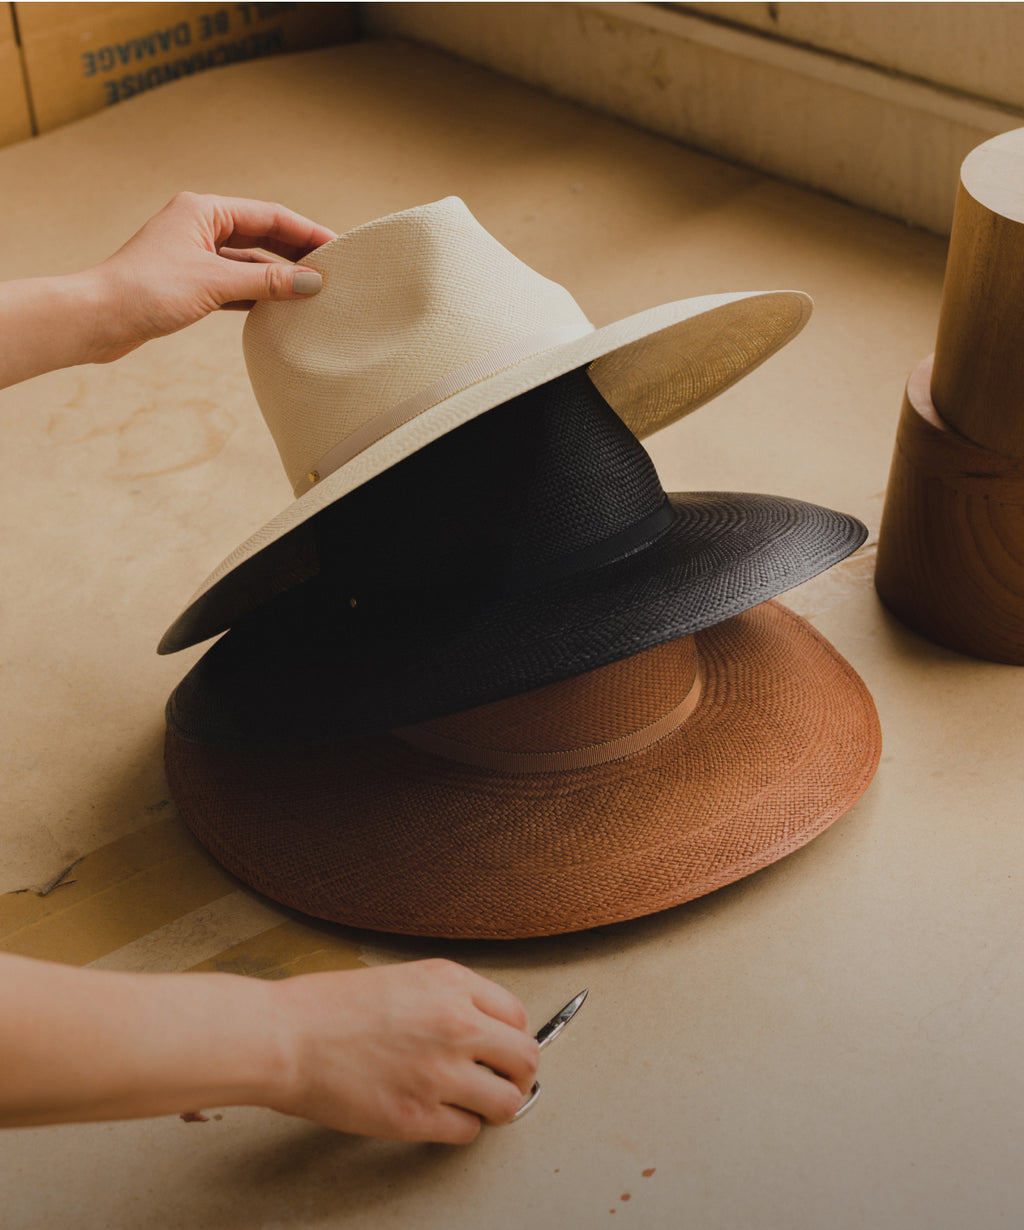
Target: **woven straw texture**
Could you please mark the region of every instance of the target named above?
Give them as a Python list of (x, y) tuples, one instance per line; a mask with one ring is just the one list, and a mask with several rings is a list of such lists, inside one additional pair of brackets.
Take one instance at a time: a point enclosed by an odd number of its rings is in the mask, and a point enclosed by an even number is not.
[[(375, 438), (373, 426), (380, 416), (462, 367), (504, 347), (566, 327), (589, 330), (589, 322), (566, 290), (525, 266), (487, 233), (458, 198), (449, 198), (362, 226), (317, 250), (303, 262), (323, 273), (324, 289), (308, 301), (257, 304), (246, 323), (244, 346), (253, 387), (298, 499), (228, 556), (207, 579), (161, 641), (160, 652), (172, 652), (217, 634), (302, 575), (309, 545), (295, 531), (323, 509), (425, 445), (488, 410), (580, 366), (592, 364), (591, 377), (624, 422), (641, 438), (684, 416), (752, 370), (800, 331), (810, 314), (810, 299), (798, 291), (750, 292), (705, 296), (661, 305), (508, 364), (447, 395)], [(357, 434), (361, 443), (357, 454), (310, 488), (309, 477), (326, 453)]]
[(688, 695), (698, 675), (699, 663), (695, 638), (685, 637), (651, 649), (617, 663), (504, 700), (407, 728), (413, 731), (431, 732), (473, 747), (494, 748), (512, 752), (552, 752), (604, 743), (653, 725)]
[[(871, 780), (882, 748), (877, 716), (866, 688), (852, 669), (809, 624), (776, 604), (766, 604), (695, 636), (704, 688), (698, 708), (678, 731), (636, 755), (597, 767), (558, 773), (514, 774), (470, 767), (412, 747), (396, 735), (381, 735), (313, 750), (246, 752), (202, 747), (167, 734), (167, 776), (180, 814), (194, 833), (228, 869), (257, 890), (304, 913), (361, 928), (440, 937), (503, 939), (554, 934), (622, 921), (691, 900), (766, 866), (808, 842), (852, 806)], [(517, 697), (505, 721), (498, 705), (457, 723), (462, 736), (491, 739), (538, 716), (541, 726), (526, 740), (537, 747), (578, 731), (621, 731), (676, 702), (692, 673), (693, 655), (663, 646), (558, 688), (556, 697)], [(573, 711), (601, 707), (601, 717)]]
[(601, 398), (584, 372), (574, 372), (492, 411), (411, 456), (324, 513), (315, 524), (315, 577), (259, 609), (210, 648), (174, 692), (168, 706), (168, 725), (179, 737), (223, 746), (256, 747), (322, 743), (421, 722), (566, 679), (707, 627), (779, 594), (839, 561), (859, 546), (867, 532), (858, 520), (830, 510), (778, 497), (715, 492), (666, 496), (647, 452)]

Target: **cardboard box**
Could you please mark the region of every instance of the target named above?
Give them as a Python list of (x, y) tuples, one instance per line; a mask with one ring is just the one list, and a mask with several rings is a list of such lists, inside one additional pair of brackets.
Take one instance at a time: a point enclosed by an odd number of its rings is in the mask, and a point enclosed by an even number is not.
[(20, 50), (17, 42), (11, 4), (1, 4), (0, 9), (0, 147), (32, 136), (32, 127), (22, 68)]
[(41, 133), (176, 79), (232, 63), (350, 40), (354, 26), (354, 6), (340, 3), (212, 3), (16, 3), (15, 10), (36, 130)]

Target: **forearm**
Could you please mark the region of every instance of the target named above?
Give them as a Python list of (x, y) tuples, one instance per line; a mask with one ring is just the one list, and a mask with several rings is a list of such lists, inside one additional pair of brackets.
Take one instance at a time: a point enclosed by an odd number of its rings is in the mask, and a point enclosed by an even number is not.
[(51, 370), (94, 361), (102, 313), (95, 277), (91, 270), (76, 274), (0, 283), (0, 389)]
[(239, 976), (215, 974), (176, 975), (119, 973), (81, 969), (0, 954), (0, 1127), (145, 1117), (222, 1105), (265, 1105), (278, 1101), (289, 1082), (289, 1052), (267, 984)]

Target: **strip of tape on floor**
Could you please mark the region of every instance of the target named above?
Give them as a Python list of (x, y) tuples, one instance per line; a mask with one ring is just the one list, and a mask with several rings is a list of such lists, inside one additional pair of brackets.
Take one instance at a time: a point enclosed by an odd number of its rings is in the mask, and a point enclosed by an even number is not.
[(83, 857), (61, 884), (44, 895), (31, 891), (0, 895), (0, 950), (64, 963), (134, 971), (218, 970), (279, 978), (294, 973), (363, 966), (356, 943), (314, 923), (307, 924), (242, 887), (210, 857), (176, 819), (166, 819), (119, 839)]
[(343, 938), (318, 931), (315, 925), (289, 920), (249, 940), (241, 942), (211, 958), (192, 967), (195, 972), (216, 971), (277, 978), (300, 974), (352, 968), (364, 968), (370, 964), (361, 947)]

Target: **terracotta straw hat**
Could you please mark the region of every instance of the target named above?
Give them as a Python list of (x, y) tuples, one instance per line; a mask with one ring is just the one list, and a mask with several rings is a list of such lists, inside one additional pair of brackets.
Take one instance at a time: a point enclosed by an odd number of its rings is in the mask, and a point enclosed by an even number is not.
[(572, 931), (636, 917), (690, 900), (764, 867), (808, 842), (851, 807), (870, 782), (880, 755), (880, 730), (871, 697), (854, 671), (810, 625), (778, 604), (767, 603), (713, 627), (542, 689), (425, 725), (311, 749), (250, 752), (204, 746), (167, 734), (167, 776), (183, 821), (229, 870), (262, 893), (308, 914), (357, 927), (440, 937), (516, 938)]
[(581, 366), (627, 425), (641, 438), (687, 414), (753, 369), (798, 332), (810, 315), (810, 299), (795, 291), (706, 295), (661, 305), (595, 330), (568, 292), (520, 262), (481, 227), (461, 200), (453, 197), (360, 226), (319, 249), (302, 262), (323, 273), (323, 291), (307, 301), (256, 304), (245, 326), (244, 345), (252, 385), (296, 496), (295, 502), (230, 554), (213, 572), (163, 637), (159, 652), (170, 653), (212, 636), (305, 575), (310, 536), (302, 531), (316, 514), (420, 448), (493, 407)]
[(665, 494), (649, 455), (598, 392), (585, 370), (577, 370), (521, 395), (419, 450), (317, 517), (305, 564), (312, 575), (241, 621), (208, 650), (174, 692), (167, 706), (168, 723), (175, 736), (206, 745), (276, 748), (327, 743), (417, 723), (545, 686), (719, 623), (823, 571), (862, 544), (867, 532), (855, 518), (789, 498), (729, 493)]

